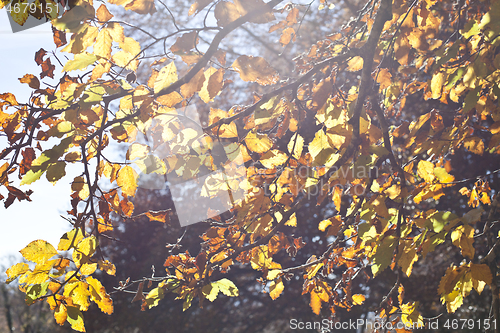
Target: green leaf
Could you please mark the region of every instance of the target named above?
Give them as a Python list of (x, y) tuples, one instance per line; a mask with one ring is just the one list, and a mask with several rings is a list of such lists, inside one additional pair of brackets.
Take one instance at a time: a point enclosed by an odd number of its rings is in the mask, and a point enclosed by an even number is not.
[(66, 168), (66, 163), (63, 161), (59, 161), (57, 162), (52, 164), (48, 167), (46, 176), (48, 180), (52, 183), (54, 183), (66, 175), (65, 166)]
[(49, 281), (46, 282), (29, 286), (26, 291), (26, 296), (25, 301), (27, 305), (31, 305), (32, 304), (39, 298), (45, 295), (47, 292)]
[(86, 52), (82, 52), (84, 53), (75, 54), (74, 58), (75, 59), (67, 61), (63, 68), (63, 71), (67, 71), (67, 72), (75, 70), (82, 70), (86, 68), (97, 60), (97, 58), (94, 54), (90, 54)]
[(438, 212), (430, 216), (428, 220), (432, 226), (431, 228), (435, 231), (434, 232), (438, 233), (442, 231), (444, 227), (448, 222), (458, 218), (459, 217), (450, 212)]
[(377, 248), (375, 255), (373, 257), (373, 264), (371, 267), (374, 277), (384, 270), (389, 266), (391, 262), (393, 257), (394, 249), (397, 243), (397, 239), (393, 236), (385, 237), (381, 244)]

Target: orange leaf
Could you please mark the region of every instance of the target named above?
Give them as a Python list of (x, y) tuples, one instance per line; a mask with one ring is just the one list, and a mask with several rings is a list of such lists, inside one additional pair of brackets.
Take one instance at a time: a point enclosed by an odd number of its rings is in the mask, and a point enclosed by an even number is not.
[(108, 10), (106, 6), (103, 4), (101, 4), (96, 13), (96, 15), (99, 21), (102, 22), (106, 22), (110, 20), (110, 19), (114, 17)]

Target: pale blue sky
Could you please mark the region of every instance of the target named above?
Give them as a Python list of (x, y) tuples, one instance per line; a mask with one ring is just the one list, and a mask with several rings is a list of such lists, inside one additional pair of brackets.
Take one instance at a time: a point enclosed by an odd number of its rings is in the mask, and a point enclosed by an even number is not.
[[(11, 264), (4, 258), (12, 253), (19, 255), (18, 251), (32, 241), (38, 239), (43, 239), (50, 242), (56, 247), (60, 236), (69, 228), (70, 224), (60, 217), (69, 207), (69, 199), (70, 189), (68, 182), (72, 179), (68, 175), (55, 185), (50, 184), (44, 177), (31, 185), (25, 185), (19, 188), (23, 190), (31, 189), (35, 192), (31, 196), (32, 202), (16, 202), (6, 210), (2, 203), (0, 207), (0, 265), (6, 265)], [(0, 83), (0, 93), (9, 92), (14, 93), (19, 101), (27, 101), (31, 90), (26, 84), (21, 84), (18, 79), (27, 73), (39, 75), (41, 70), (34, 61), (34, 54), (42, 47), (48, 51), (53, 50), (54, 46), (50, 24), (44, 24), (25, 31), (14, 34), (11, 31), (6, 10), (0, 10), (0, 72), (2, 76)], [(0, 150), (5, 147), (6, 142), (0, 139)]]

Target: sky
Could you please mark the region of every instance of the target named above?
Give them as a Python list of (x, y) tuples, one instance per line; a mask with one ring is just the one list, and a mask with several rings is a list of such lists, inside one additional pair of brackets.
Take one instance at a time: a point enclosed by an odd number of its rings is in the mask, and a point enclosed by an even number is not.
[[(75, 174), (77, 170), (69, 170), (68, 174), (53, 186), (43, 176), (36, 182), (30, 185), (24, 185), (19, 188), (25, 191), (29, 189), (35, 191), (31, 196), (32, 202), (22, 201), (16, 201), (7, 210), (0, 204), (0, 267), (14, 264), (7, 256), (12, 255), (20, 256), (19, 251), (32, 241), (38, 239), (42, 239), (52, 243), (56, 248), (61, 235), (70, 228), (70, 224), (61, 217), (70, 208), (69, 201), (70, 189), (69, 182)], [(47, 52), (54, 48), (50, 24), (46, 23), (22, 32), (12, 33), (6, 11), (0, 9), (0, 72), (2, 76), (0, 83), (0, 93), (10, 92), (16, 95), (18, 101), (27, 101), (31, 90), (26, 84), (21, 84), (18, 79), (29, 73), (39, 76), (41, 70), (34, 61), (34, 53), (43, 47)], [(0, 151), (5, 147), (7, 141), (1, 140), (0, 145)]]

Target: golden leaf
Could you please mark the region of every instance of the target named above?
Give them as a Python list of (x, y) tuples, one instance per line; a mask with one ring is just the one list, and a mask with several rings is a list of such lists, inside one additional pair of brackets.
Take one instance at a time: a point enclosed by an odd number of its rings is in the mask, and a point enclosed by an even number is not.
[(365, 296), (361, 294), (356, 294), (352, 296), (352, 300), (354, 305), (359, 305), (363, 304), (365, 300)]
[(356, 56), (354, 57), (348, 61), (348, 65), (347, 70), (353, 72), (355, 72), (361, 70), (363, 67), (363, 58), (359, 56)]
[(273, 168), (281, 165), (287, 161), (288, 157), (285, 153), (281, 152), (280, 150), (274, 149), (275, 150), (271, 150), (266, 153), (261, 157), (260, 162), (267, 168)]
[(249, 149), (254, 152), (259, 153), (263, 153), (268, 151), (272, 148), (273, 144), (273, 141), (266, 135), (257, 133), (256, 131), (250, 131), (247, 135), (245, 139), (245, 142), (248, 148)]
[(320, 297), (313, 289), (310, 294), (310, 305), (313, 311), (316, 315), (319, 315), (320, 313), (322, 302)]
[(418, 163), (417, 169), (418, 175), (422, 178), (428, 183), (432, 183), (435, 178), (433, 170), (434, 170), (434, 163), (422, 160)]
[(96, 303), (101, 311), (107, 314), (113, 314), (113, 302), (109, 295), (107, 294), (105, 289), (102, 285), (100, 281), (92, 277), (88, 277), (87, 282), (89, 286), (90, 296), (91, 300)]
[(434, 99), (439, 99), (441, 96), (442, 88), (446, 78), (444, 73), (440, 72), (434, 74), (431, 80), (431, 89), (432, 95), (430, 96)]
[(129, 166), (125, 166), (118, 172), (117, 183), (120, 188), (121, 188), (124, 195), (133, 196), (134, 196), (135, 192), (137, 188), (137, 174), (135, 170), (131, 167)]
[(280, 296), (284, 289), (284, 285), (281, 277), (276, 281), (272, 281), (270, 284), (269, 291), (270, 297), (274, 300), (278, 298)]
[(43, 240), (34, 240), (23, 249), (20, 252), (25, 259), (39, 264), (42, 264), (52, 257), (58, 254), (55, 248), (49, 243)]
[(484, 149), (484, 143), (480, 138), (476, 137), (470, 137), (465, 139), (464, 140), (464, 147), (468, 149), (471, 152), (478, 155), (483, 155)]
[(96, 15), (97, 19), (101, 22), (106, 22), (110, 20), (113, 16), (108, 10), (106, 6), (103, 4), (102, 3), (98, 9), (97, 8)]
[(112, 41), (113, 41), (109, 32), (107, 29), (102, 29), (97, 36), (96, 41), (94, 45), (94, 54), (101, 57), (106, 59), (110, 59), (111, 57), (111, 51)]
[(154, 84), (154, 93), (157, 94), (161, 91), (169, 87), (170, 85), (178, 80), (177, 71), (176, 67), (173, 61), (167, 65), (160, 70)]

